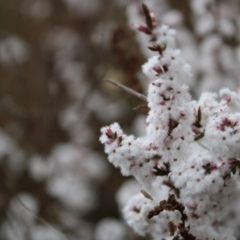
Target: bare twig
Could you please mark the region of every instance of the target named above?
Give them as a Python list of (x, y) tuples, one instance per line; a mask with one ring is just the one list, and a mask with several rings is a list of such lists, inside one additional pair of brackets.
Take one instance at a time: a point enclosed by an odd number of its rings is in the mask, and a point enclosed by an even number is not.
[(137, 106), (131, 110), (135, 110), (133, 111), (137, 110), (142, 109), (147, 109), (148, 107), (148, 105), (146, 104), (142, 104), (142, 105)]
[(26, 211), (28, 211), (31, 215), (35, 216), (33, 217), (39, 221), (39, 222), (55, 231), (56, 232), (60, 235), (61, 235), (62, 238), (61, 239), (65, 240), (69, 240), (65, 234), (64, 234), (59, 230), (49, 223), (39, 216), (38, 216), (31, 211), (18, 197), (16, 200)]
[(144, 101), (147, 102), (147, 98), (146, 96), (131, 89), (113, 80), (107, 79), (104, 80), (119, 88), (136, 97), (139, 98)]

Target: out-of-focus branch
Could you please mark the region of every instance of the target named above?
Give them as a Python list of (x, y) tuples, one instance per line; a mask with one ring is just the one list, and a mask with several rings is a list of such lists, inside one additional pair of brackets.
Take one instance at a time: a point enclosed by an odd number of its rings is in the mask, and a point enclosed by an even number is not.
[(38, 216), (31, 211), (31, 209), (29, 209), (18, 197), (16, 200), (21, 206), (22, 207), (27, 211), (29, 212), (29, 214), (33, 215), (36, 220), (37, 220), (44, 225), (52, 229), (57, 232), (57, 233), (61, 235), (62, 239), (63, 240), (70, 240), (64, 235), (66, 234), (64, 234), (52, 225), (39, 216)]

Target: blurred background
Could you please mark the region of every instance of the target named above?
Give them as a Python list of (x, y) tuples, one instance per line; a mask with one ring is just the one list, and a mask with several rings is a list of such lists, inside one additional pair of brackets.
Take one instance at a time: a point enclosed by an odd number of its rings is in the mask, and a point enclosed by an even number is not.
[[(143, 102), (104, 81), (105, 78), (113, 79), (139, 92), (146, 94), (148, 82), (141, 72), (141, 66), (153, 53), (147, 49), (149, 38), (131, 28), (131, 23), (142, 24), (144, 20), (140, 0), (0, 0), (0, 172), (1, 176), (0, 187), (0, 240), (7, 240), (126, 240), (151, 239), (147, 237), (140, 237), (127, 227), (121, 217), (121, 210), (131, 195), (140, 191), (138, 184), (130, 178), (123, 177), (118, 170), (108, 163), (103, 147), (99, 143), (100, 128), (114, 122), (119, 122), (126, 132), (140, 136), (145, 134), (145, 120), (147, 109)], [(176, 29), (176, 44), (182, 51), (184, 58), (192, 65), (193, 79), (187, 83), (194, 98), (198, 97), (202, 91), (215, 91), (224, 86), (238, 91), (240, 83), (240, 2), (236, 0), (165, 0), (148, 0), (144, 1), (155, 14), (159, 24), (166, 24)], [(235, 221), (236, 226), (240, 221)]]

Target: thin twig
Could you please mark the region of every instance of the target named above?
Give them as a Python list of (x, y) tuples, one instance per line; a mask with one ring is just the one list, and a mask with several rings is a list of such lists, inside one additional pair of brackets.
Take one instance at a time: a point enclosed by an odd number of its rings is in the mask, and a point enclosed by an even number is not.
[(139, 98), (144, 101), (147, 102), (147, 98), (146, 96), (131, 89), (113, 80), (107, 79), (104, 80), (119, 88), (136, 97)]
[(143, 105), (136, 106), (136, 107), (132, 109), (132, 110), (136, 111), (134, 110), (145, 109), (143, 108), (147, 109), (148, 107), (148, 105), (146, 104), (141, 104)]
[(62, 239), (67, 240), (69, 240), (66, 235), (52, 225), (39, 216), (38, 216), (35, 214), (23, 203), (22, 202), (19, 198), (16, 198), (16, 201), (27, 211), (32, 215), (33, 215), (35, 219), (36, 219), (41, 223), (46, 226), (50, 228), (62, 236)]

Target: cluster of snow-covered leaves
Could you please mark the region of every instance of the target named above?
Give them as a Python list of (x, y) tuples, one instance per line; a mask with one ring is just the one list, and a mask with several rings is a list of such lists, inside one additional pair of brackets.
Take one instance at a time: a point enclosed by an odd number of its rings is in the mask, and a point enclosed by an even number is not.
[(240, 131), (240, 95), (227, 89), (220, 90), (219, 94), (207, 92), (203, 93), (198, 101), (192, 100), (189, 91), (188, 87), (185, 83), (190, 81), (192, 77), (190, 65), (186, 63), (181, 54), (175, 47), (173, 30), (164, 25), (158, 27), (153, 13), (143, 3), (143, 9), (146, 19), (146, 25), (135, 25), (137, 29), (149, 35), (152, 43), (150, 50), (157, 52), (156, 56), (151, 57), (142, 67), (144, 73), (148, 76), (149, 82), (147, 101), (150, 110), (146, 120), (147, 124), (146, 136), (137, 138), (132, 135), (126, 135), (117, 122), (101, 129), (102, 134), (100, 138), (101, 143), (105, 145), (105, 151), (108, 155), (109, 161), (116, 167), (120, 168), (123, 175), (128, 176), (134, 176), (141, 185), (143, 190), (138, 194), (130, 198), (123, 211), (126, 221), (138, 234), (143, 235), (149, 234), (155, 239), (235, 239), (232, 229), (225, 228), (222, 223), (236, 204), (239, 195), (238, 184), (238, 168), (240, 164), (239, 153)]

